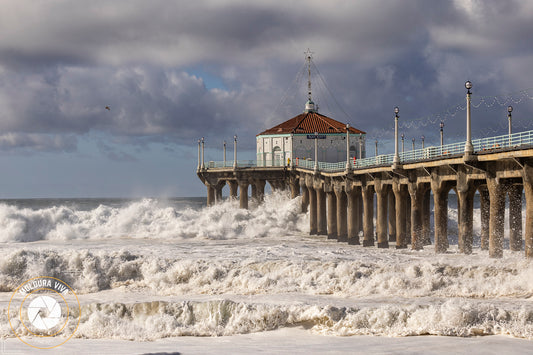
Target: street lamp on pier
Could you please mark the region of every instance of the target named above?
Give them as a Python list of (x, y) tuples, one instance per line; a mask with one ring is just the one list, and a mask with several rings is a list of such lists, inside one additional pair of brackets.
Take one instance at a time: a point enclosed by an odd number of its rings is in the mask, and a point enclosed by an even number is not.
[(204, 158), (204, 150), (205, 142), (204, 137), (201, 138), (202, 152), (202, 159), (201, 168), (202, 170), (205, 169)]
[(421, 137), (422, 145), (422, 149), (426, 148), (425, 147), (425, 137), (423, 134)]
[(350, 170), (350, 149), (349, 134), (349, 130), (350, 126), (347, 122), (346, 127), (346, 171), (349, 172)]
[(315, 143), (315, 159), (314, 172), (317, 173), (318, 171), (318, 132), (316, 132), (314, 133)]
[(509, 145), (511, 145), (512, 126), (512, 114), (513, 108), (512, 106), (508, 106), (507, 110), (508, 112), (508, 127), (509, 141)]
[(234, 159), (233, 168), (236, 169), (237, 167), (237, 135), (234, 135)]
[[(395, 118), (395, 154), (393, 160), (393, 165), (399, 164), (400, 163), (399, 154), (398, 149), (399, 151), (398, 143), (399, 145), (398, 136), (398, 123), (399, 113), (399, 109), (397, 106), (394, 108)], [(403, 143), (403, 134), (402, 136), (402, 145)]]
[(474, 151), (472, 142), (471, 131), (471, 93), (470, 89), (471, 89), (473, 85), (470, 81), (466, 81), (465, 83), (465, 87), (467, 90), (466, 98), (467, 104), (466, 111), (467, 109), (467, 128), (466, 126), (467, 132), (466, 130), (467, 135), (466, 140), (464, 154), (465, 152), (465, 159), (468, 159), (469, 157), (473, 152)]
[(442, 148), (443, 145), (443, 132), (444, 124), (441, 120), (440, 125), (440, 144)]
[(401, 136), (402, 144), (402, 155), (404, 152), (404, 141), (405, 135), (403, 132)]
[(412, 138), (412, 149), (414, 152), (415, 148), (415, 138)]
[(226, 140), (224, 140), (223, 143), (223, 157), (224, 167), (226, 167)]
[(377, 158), (378, 154), (378, 141), (376, 138), (375, 143), (375, 155)]

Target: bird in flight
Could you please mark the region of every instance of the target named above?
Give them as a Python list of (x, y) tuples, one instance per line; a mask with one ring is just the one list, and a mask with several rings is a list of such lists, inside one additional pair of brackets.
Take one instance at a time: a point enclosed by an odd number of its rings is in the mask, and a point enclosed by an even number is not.
[(111, 110), (109, 106), (105, 106), (105, 109), (110, 111)]

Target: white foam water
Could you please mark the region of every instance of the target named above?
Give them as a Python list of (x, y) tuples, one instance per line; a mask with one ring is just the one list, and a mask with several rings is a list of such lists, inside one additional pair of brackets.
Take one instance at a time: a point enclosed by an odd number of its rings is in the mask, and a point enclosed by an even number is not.
[(431, 245), (421, 251), (368, 248), (353, 246), (316, 236), (308, 236), (308, 216), (300, 213), (300, 199), (291, 200), (283, 192), (266, 196), (264, 204), (252, 204), (251, 210), (240, 210), (234, 200), (204, 208), (168, 206), (149, 199), (125, 203), (120, 206), (101, 205), (89, 210), (63, 205), (32, 209), (0, 204), (0, 214), (3, 256), (0, 260), (0, 289), (1, 293), (0, 334), (4, 338), (14, 336), (7, 325), (7, 301), (15, 288), (27, 278), (46, 275), (60, 278), (73, 287), (82, 302), (81, 322), (75, 337), (150, 340), (183, 335), (202, 336), (234, 335), (297, 326), (319, 334), (347, 336), (352, 335), (406, 336), (427, 334), (464, 336), (505, 334), (533, 340), (533, 267), (520, 252), (505, 250), (503, 259), (489, 259), (487, 253), (475, 247), (472, 255), (461, 255), (453, 244), (447, 254), (435, 254)]

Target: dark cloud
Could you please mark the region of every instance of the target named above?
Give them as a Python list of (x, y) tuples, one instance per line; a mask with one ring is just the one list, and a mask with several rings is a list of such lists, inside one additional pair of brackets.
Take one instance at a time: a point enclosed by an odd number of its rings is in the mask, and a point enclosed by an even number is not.
[[(303, 63), (303, 51), (310, 47), (327, 87), (314, 77), (314, 94), (323, 112), (342, 121), (347, 121), (381, 139), (391, 138), (392, 108), (400, 105), (402, 120), (426, 119), (426, 125), (411, 125), (410, 135), (417, 136), (425, 132), (436, 138), (435, 115), (464, 102), (464, 80), (474, 81), (474, 98), (486, 95), (501, 95), (533, 86), (529, 71), (533, 50), (529, 44), (533, 29), (529, 16), (533, 5), (523, 1), (451, 1), (447, 2), (409, 1), (297, 1), (273, 3), (269, 1), (179, 2), (157, 1), (95, 1), (81, 3), (4, 1), (0, 18), (0, 131), (19, 137), (0, 146), (58, 150), (76, 149), (71, 137), (94, 131), (107, 132), (126, 144), (146, 147), (151, 142), (194, 144), (197, 138), (204, 136), (211, 141), (229, 139), (237, 132), (245, 147), (254, 147), (253, 136), (262, 130), (299, 113), (305, 101), (305, 76), (295, 83), (294, 78)], [(500, 127), (503, 106), (480, 112), (474, 127)], [(462, 112), (444, 117), (448, 135), (464, 134)], [(207, 88), (205, 78), (194, 75), (198, 67), (224, 84), (219, 88)], [(101, 146), (101, 152), (112, 159), (132, 158), (108, 146)], [(518, 112), (525, 116), (533, 114), (530, 100), (525, 100)], [(290, 85), (294, 87), (282, 105), (277, 105)], [(61, 144), (49, 137), (63, 137)]]

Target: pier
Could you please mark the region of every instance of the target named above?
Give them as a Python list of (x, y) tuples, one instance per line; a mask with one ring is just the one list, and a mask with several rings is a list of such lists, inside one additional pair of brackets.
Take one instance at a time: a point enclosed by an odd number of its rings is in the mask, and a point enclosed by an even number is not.
[[(240, 208), (247, 208), (249, 185), (252, 191), (251, 198), (262, 200), (266, 183), (274, 189), (290, 189), (292, 198), (302, 195), (302, 212), (310, 211), (310, 234), (324, 235), (341, 242), (368, 247), (389, 248), (389, 242), (395, 242), (395, 247), (419, 250), (430, 244), (430, 199), (433, 195), (434, 243), (435, 253), (445, 253), (449, 245), (447, 229), (449, 192), (453, 189), (457, 196), (458, 212), (458, 241), (460, 253), (472, 254), (474, 194), (480, 194), (481, 250), (488, 250), (489, 257), (498, 258), (503, 256), (504, 236), (505, 200), (509, 199), (509, 250), (521, 250), (525, 239), (525, 256), (533, 259), (533, 131), (529, 131), (475, 140), (470, 139), (467, 129), (467, 141), (398, 153), (398, 137), (396, 129), (396, 153), (354, 160), (347, 150), (347, 160), (337, 163), (303, 160), (240, 161), (204, 162), (199, 142), (197, 175), (207, 187), (207, 204), (211, 205), (222, 200), (222, 188), (227, 184), (230, 188), (230, 198), (240, 199)], [(525, 193), (526, 207), (526, 229), (522, 231), (522, 197)], [(376, 202), (376, 222), (374, 226), (374, 198)]]

